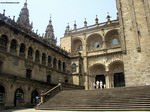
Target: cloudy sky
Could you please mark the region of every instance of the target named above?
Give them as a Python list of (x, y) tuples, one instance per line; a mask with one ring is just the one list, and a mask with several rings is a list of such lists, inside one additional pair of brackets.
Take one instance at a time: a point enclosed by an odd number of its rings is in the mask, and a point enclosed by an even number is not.
[[(106, 20), (107, 13), (109, 12), (109, 13), (112, 18), (110, 19), (116, 19), (116, 13), (117, 13), (115, 0), (27, 0), (30, 18), (30, 22), (33, 22), (33, 28), (36, 32), (36, 29), (38, 29), (38, 33), (42, 35), (42, 33), (45, 33), (46, 25), (47, 27), (50, 17), (50, 13), (52, 17), (52, 22), (54, 29), (55, 36), (58, 38), (58, 44), (61, 37), (63, 37), (67, 24), (68, 22), (71, 28), (73, 28), (74, 21), (76, 21), (78, 29), (79, 27), (83, 27), (84, 23), (83, 24), (85, 17), (89, 25), (91, 25), (95, 23), (96, 14), (98, 16), (99, 20), (99, 22), (105, 22)], [(0, 13), (3, 13), (3, 9), (7, 10), (6, 11), (6, 16), (10, 16), (12, 18), (15, 14), (16, 19), (17, 19), (21, 9), (23, 7), (25, 0), (0, 0), (0, 9)], [(17, 4), (2, 4), (1, 2), (20, 2)]]

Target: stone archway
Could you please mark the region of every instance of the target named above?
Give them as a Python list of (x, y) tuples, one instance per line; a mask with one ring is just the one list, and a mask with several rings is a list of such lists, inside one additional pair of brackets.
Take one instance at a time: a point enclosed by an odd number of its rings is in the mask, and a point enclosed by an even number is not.
[(111, 82), (112, 82), (111, 86), (114, 87), (124, 87), (125, 85), (125, 81), (124, 70), (124, 66), (122, 61), (116, 61), (112, 62), (109, 66), (109, 67), (111, 78)]
[(24, 93), (22, 89), (20, 88), (19, 88), (15, 91), (14, 100), (14, 106), (17, 107), (21, 107), (23, 103), (24, 97)]
[(91, 35), (87, 38), (87, 49), (90, 53), (90, 51), (94, 51), (99, 50), (103, 48), (103, 37), (99, 34), (96, 33)]
[(33, 90), (31, 94), (31, 104), (36, 105), (38, 103), (39, 99), (39, 94), (37, 90)]
[(78, 39), (80, 38), (75, 38), (74, 40), (73, 38), (72, 45), (72, 50), (70, 50), (74, 53), (72, 54), (78, 54), (78, 52), (82, 52), (83, 51), (83, 47), (82, 40)]
[(96, 83), (96, 81), (99, 81), (100, 82), (101, 80), (104, 85), (106, 83), (105, 78), (105, 65), (100, 64), (96, 64), (92, 66), (89, 68), (89, 89), (93, 89), (96, 87), (94, 86)]

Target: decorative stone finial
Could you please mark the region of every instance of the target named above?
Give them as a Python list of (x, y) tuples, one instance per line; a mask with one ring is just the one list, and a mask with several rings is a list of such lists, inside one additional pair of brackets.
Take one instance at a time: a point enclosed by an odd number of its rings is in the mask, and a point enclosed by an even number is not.
[(98, 18), (96, 14), (95, 24), (98, 25)]
[(38, 28), (36, 31), (36, 34), (38, 34)]
[(67, 28), (66, 26), (68, 32), (70, 29), (69, 22)]
[(117, 20), (119, 20), (119, 16), (117, 11)]
[(110, 25), (110, 20), (111, 16), (110, 18), (109, 12), (107, 12), (107, 17), (106, 17), (108, 25), (109, 23)]
[(84, 26), (86, 29), (87, 27), (87, 22), (85, 17)]
[(3, 15), (5, 16), (5, 8), (3, 11)]
[(13, 16), (13, 21), (15, 21), (15, 16)]
[(74, 23), (74, 30), (77, 30), (77, 25), (75, 20)]

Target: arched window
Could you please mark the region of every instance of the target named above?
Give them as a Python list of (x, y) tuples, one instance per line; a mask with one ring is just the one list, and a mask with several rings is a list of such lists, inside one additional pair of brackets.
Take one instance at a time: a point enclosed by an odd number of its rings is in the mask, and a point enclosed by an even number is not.
[(53, 60), (53, 68), (57, 69), (57, 61), (55, 57)]
[(32, 75), (32, 70), (30, 69), (26, 69), (26, 78), (31, 79)]
[(10, 47), (11, 49), (16, 51), (17, 47), (17, 43), (15, 39), (14, 38), (11, 42), (11, 46)]
[(119, 42), (117, 38), (113, 38), (115, 39), (112, 39), (111, 45), (114, 46), (119, 45)]
[(29, 47), (28, 50), (28, 56), (31, 57), (32, 57), (33, 53), (33, 51), (32, 47)]
[(3, 47), (7, 47), (8, 39), (6, 35), (2, 35), (0, 38), (0, 45), (5, 46)]
[(48, 56), (48, 66), (51, 66), (52, 60), (51, 56)]
[(45, 64), (46, 60), (46, 54), (44, 53), (42, 53), (42, 63)]
[(51, 75), (47, 75), (47, 82), (50, 83), (51, 83)]
[(76, 72), (77, 70), (77, 66), (74, 62), (72, 65), (72, 72)]
[(36, 50), (35, 55), (35, 61), (38, 62), (40, 61), (40, 55), (39, 50)]
[(58, 64), (58, 70), (62, 71), (61, 70), (61, 61), (59, 59)]
[(4, 103), (4, 98), (5, 90), (3, 86), (0, 86), (0, 103)]
[(63, 62), (63, 72), (66, 72), (66, 64), (67, 63)]
[(25, 53), (25, 44), (21, 43), (20, 46), (20, 53), (23, 54)]

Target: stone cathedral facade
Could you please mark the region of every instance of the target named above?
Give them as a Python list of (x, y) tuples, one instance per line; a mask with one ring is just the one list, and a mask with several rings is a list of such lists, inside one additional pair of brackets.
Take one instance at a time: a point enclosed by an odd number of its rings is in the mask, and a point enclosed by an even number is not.
[(115, 20), (112, 20), (108, 14), (106, 22), (100, 23), (96, 15), (94, 24), (89, 26), (87, 21), (85, 19), (83, 28), (78, 28), (75, 22), (72, 31), (69, 25), (66, 28), (64, 36), (60, 40), (60, 48), (57, 44), (57, 40), (54, 34), (54, 30), (51, 19), (50, 19), (45, 31), (45, 33), (42, 37), (32, 31), (32, 25), (34, 24), (29, 22), (29, 13), (26, 1), (16, 22), (15, 18), (11, 19), (5, 15), (5, 10), (0, 16), (0, 108), (18, 106), (25, 106), (38, 103), (37, 97), (40, 97), (41, 91), (46, 91), (52, 88), (58, 84), (60, 77), (62, 82), (70, 84), (85, 86), (85, 90), (94, 89), (95, 81), (101, 81), (106, 88), (137, 86), (150, 85), (150, 62), (148, 58), (150, 57), (150, 47), (149, 49), (150, 41), (150, 0), (116, 0), (116, 5), (118, 10), (118, 14)]

